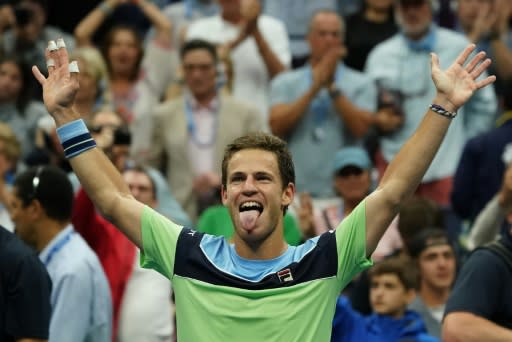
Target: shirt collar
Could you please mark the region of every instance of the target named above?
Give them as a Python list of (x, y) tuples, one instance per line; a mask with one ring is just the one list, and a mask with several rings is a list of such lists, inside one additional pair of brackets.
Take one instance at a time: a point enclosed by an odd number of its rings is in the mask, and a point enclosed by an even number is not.
[(191, 106), (194, 111), (197, 111), (203, 109), (207, 109), (208, 111), (215, 112), (219, 109), (219, 100), (217, 95), (205, 106), (206, 105), (201, 105), (195, 98), (191, 93), (188, 100), (189, 101)]
[(431, 24), (426, 34), (420, 39), (415, 41), (410, 39), (404, 34), (403, 35), (407, 45), (411, 50), (418, 52), (431, 52), (434, 50), (436, 43), (436, 24)]
[(44, 262), (48, 257), (48, 255), (55, 245), (59, 243), (59, 241), (67, 236), (67, 235), (72, 233), (73, 229), (72, 225), (70, 224), (69, 224), (51, 240), (39, 254), (39, 256), (40, 260)]

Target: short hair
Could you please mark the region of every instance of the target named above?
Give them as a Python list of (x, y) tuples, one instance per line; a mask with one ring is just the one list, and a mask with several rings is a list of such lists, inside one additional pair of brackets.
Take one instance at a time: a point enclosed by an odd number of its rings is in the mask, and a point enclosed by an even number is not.
[(345, 27), (345, 22), (342, 16), (339, 15), (335, 10), (329, 9), (317, 9), (311, 16), (308, 24), (308, 28), (307, 32), (308, 34), (312, 31), (313, 27), (314, 20), (315, 20), (317, 15), (324, 14), (331, 14), (337, 16), (340, 22), (341, 30), (341, 35), (344, 36), (346, 28)]
[[(228, 164), (235, 153), (236, 153), (242, 150), (253, 149), (257, 149), (270, 152), (276, 155), (280, 177), (282, 182), (283, 190), (287, 187), (289, 183), (295, 183), (295, 173), (294, 166), (291, 154), (288, 149), (285, 141), (273, 135), (262, 132), (255, 132), (240, 137), (235, 140), (225, 148), (224, 155), (222, 162), (222, 173), (221, 178), (223, 187), (226, 187), (227, 183), (227, 174)], [(287, 208), (284, 208), (285, 213)]]
[(129, 166), (121, 173), (132, 172), (141, 173), (145, 175), (149, 180), (152, 188), (153, 195), (153, 199), (157, 199), (157, 190), (156, 183), (153, 177), (152, 177), (148, 168), (140, 164), (135, 164), (130, 166)]
[(406, 290), (415, 289), (417, 288), (418, 280), (417, 271), (410, 259), (403, 257), (395, 256), (384, 260), (376, 264), (371, 268), (369, 269), (368, 274), (369, 281), (371, 282), (372, 278), (376, 276), (380, 276), (386, 274), (393, 274), (397, 276), (402, 284)]
[(186, 41), (182, 46), (180, 52), (180, 57), (182, 61), (186, 54), (192, 51), (197, 50), (206, 50), (211, 56), (215, 64), (217, 64), (218, 60), (217, 50), (215, 45), (205, 40), (197, 39), (192, 39), (194, 40)]
[[(47, 165), (35, 167), (19, 174), (16, 178), (14, 184), (17, 194), (24, 207), (28, 205), (34, 200), (38, 200), (48, 217), (57, 221), (62, 222), (68, 221), (71, 219), (74, 195), (72, 185), (64, 171), (54, 166)], [(38, 183), (33, 181), (36, 177), (40, 180)]]
[(114, 40), (116, 34), (121, 31), (128, 31), (133, 35), (138, 53), (137, 59), (129, 79), (133, 81), (139, 77), (140, 67), (142, 60), (144, 52), (143, 47), (143, 40), (140, 33), (133, 27), (128, 25), (118, 25), (111, 28), (107, 33), (103, 41), (101, 48), (101, 52), (106, 62), (109, 73), (112, 73), (112, 68), (111, 63), (108, 57), (108, 52)]
[(0, 122), (0, 141), (3, 144), (2, 149), (5, 156), (9, 161), (16, 163), (21, 155), (21, 145), (14, 132), (10, 126), (6, 123)]
[(416, 233), (425, 228), (434, 226), (439, 227), (444, 227), (444, 217), (441, 209), (437, 203), (429, 199), (417, 196), (415, 196), (402, 205), (399, 213), (398, 228), (400, 234), (406, 245), (413, 237)]
[(409, 256), (415, 259), (419, 258), (422, 252), (429, 247), (443, 245), (449, 245), (455, 254), (455, 248), (448, 234), (445, 230), (439, 228), (433, 227), (429, 227), (424, 229), (423, 229), (413, 236), (411, 240), (406, 242), (406, 246)]

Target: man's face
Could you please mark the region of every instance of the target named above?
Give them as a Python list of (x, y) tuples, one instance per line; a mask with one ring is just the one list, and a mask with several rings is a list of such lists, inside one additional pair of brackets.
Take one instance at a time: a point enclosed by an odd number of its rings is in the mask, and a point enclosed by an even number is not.
[(0, 102), (8, 102), (15, 101), (18, 97), (21, 91), (23, 83), (22, 74), (20, 70), (16, 64), (12, 62), (6, 61), (0, 65)]
[(344, 200), (354, 203), (361, 201), (369, 192), (371, 184), (371, 178), (368, 170), (363, 170), (357, 167), (351, 166), (350, 166), (344, 168), (335, 175), (334, 182), (335, 189)]
[(384, 273), (384, 274), (372, 276), (370, 283), (370, 300), (373, 311), (382, 315), (387, 315), (396, 318), (400, 318), (402, 317), (407, 306), (414, 297), (415, 291), (411, 289), (407, 290), (402, 283), (397, 275), (393, 273)]
[(186, 53), (183, 59), (183, 67), (185, 79), (187, 86), (194, 96), (201, 96), (206, 94), (210, 94), (215, 91), (216, 81), (216, 68), (213, 56), (205, 49), (196, 49)]
[(13, 187), (10, 198), (10, 203), (11, 207), (10, 214), (11, 219), (15, 225), (15, 234), (32, 247), (37, 246), (37, 237), (36, 230), (33, 223), (38, 219), (35, 201), (33, 201), (26, 206), (23, 206), (23, 202), (17, 194), (17, 188)]
[(343, 40), (342, 24), (338, 16), (333, 13), (318, 13), (312, 20), (310, 30), (308, 34), (308, 40), (311, 52), (311, 58), (315, 60), (320, 58), (326, 54), (331, 48), (340, 46), (342, 44)]
[(295, 189), (293, 184), (289, 184), (283, 189), (282, 181), (278, 167), (276, 155), (272, 152), (255, 149), (246, 149), (235, 153), (230, 160), (227, 167), (227, 176), (226, 187), (222, 189), (222, 196), (223, 204), (228, 207), (235, 229), (235, 240), (240, 239), (249, 244), (260, 243), (276, 232), (276, 228), (282, 224), (283, 208), (289, 205), (293, 199)]
[(418, 259), (421, 281), (421, 286), (425, 285), (431, 288), (440, 290), (450, 288), (454, 282), (456, 270), (456, 262), (454, 252), (451, 246), (447, 245), (440, 245), (436, 246), (430, 246), (420, 253)]
[(420, 38), (427, 32), (432, 20), (432, 9), (429, 0), (418, 1), (410, 3), (406, 2), (404, 5), (400, 0), (397, 6), (397, 17), (399, 24), (407, 36), (416, 39)]
[(471, 31), (473, 27), (475, 21), (479, 14), (479, 13), (488, 11), (492, 5), (493, 1), (491, 0), (458, 0), (457, 12), (457, 16), (460, 24), (465, 31)]
[(156, 201), (155, 190), (152, 183), (147, 174), (140, 172), (136, 170), (128, 170), (123, 172), (123, 176), (124, 180), (128, 186), (133, 196), (140, 202), (152, 208), (156, 207)]

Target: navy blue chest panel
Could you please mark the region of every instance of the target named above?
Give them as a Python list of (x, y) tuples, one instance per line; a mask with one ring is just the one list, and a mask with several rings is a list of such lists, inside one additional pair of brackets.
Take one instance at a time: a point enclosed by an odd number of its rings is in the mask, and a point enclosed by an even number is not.
[(292, 286), (315, 280), (333, 277), (337, 276), (337, 258), (336, 237), (334, 233), (326, 233), (319, 237), (316, 245), (299, 259), (269, 274), (258, 281), (250, 281), (225, 271), (213, 264), (211, 260), (205, 254), (200, 244), (204, 234), (184, 227), (180, 235), (177, 244), (174, 273), (178, 276), (194, 279), (215, 285), (232, 287), (250, 290), (261, 290)]

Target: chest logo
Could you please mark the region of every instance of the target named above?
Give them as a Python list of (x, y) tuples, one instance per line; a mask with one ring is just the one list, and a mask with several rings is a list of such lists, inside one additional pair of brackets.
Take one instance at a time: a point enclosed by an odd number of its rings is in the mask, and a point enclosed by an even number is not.
[(285, 283), (288, 282), (293, 281), (293, 277), (290, 269), (288, 268), (277, 272), (277, 275), (281, 283)]

